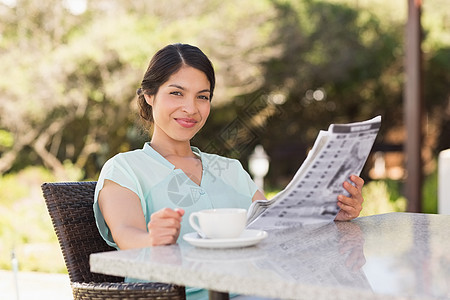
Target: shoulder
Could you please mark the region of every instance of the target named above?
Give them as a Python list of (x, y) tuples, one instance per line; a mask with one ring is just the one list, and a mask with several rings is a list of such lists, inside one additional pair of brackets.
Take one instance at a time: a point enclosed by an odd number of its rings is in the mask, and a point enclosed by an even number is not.
[(240, 161), (236, 159), (232, 158), (225, 157), (220, 155), (208, 153), (201, 153), (201, 157), (203, 166), (207, 171), (218, 176), (223, 177), (235, 177), (242, 173), (246, 173)]
[(129, 173), (141, 168), (145, 165), (147, 166), (152, 165), (150, 160), (145, 158), (147, 155), (140, 149), (119, 153), (115, 155), (106, 161), (102, 168), (102, 173), (109, 173), (114, 172)]
[(137, 150), (133, 150), (119, 153), (110, 158), (106, 163), (106, 164), (110, 164), (119, 163), (119, 164), (124, 163), (131, 161), (135, 159), (141, 159), (141, 158), (146, 156), (146, 155), (142, 149), (135, 149)]
[(201, 156), (204, 167), (209, 174), (210, 175), (216, 178), (220, 178), (222, 182), (233, 187), (237, 191), (242, 194), (249, 195), (250, 199), (254, 194), (256, 192), (257, 188), (251, 177), (248, 173), (244, 168), (241, 163), (238, 159), (224, 157), (216, 154), (202, 153)]
[(201, 159), (209, 165), (218, 164), (223, 164), (230, 165), (241, 166), (241, 164), (239, 160), (232, 158), (230, 158), (216, 154), (214, 154), (202, 152), (201, 155)]
[(135, 157), (139, 157), (147, 154), (142, 150), (144, 149), (134, 149), (136, 150), (131, 150), (126, 152), (122, 152), (115, 155), (113, 158), (120, 159), (126, 159)]

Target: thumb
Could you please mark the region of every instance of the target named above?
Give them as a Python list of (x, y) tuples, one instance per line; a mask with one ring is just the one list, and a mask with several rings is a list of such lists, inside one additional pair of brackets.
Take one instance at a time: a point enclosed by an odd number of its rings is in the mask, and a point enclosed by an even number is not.
[(185, 214), (185, 210), (181, 208), (175, 208), (174, 211), (178, 212), (179, 215), (182, 216)]

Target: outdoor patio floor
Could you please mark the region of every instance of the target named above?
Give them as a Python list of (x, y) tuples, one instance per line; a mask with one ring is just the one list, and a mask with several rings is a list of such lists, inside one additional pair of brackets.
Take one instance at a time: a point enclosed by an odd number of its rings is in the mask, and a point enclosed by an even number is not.
[(73, 299), (68, 275), (62, 274), (55, 274), (32, 272), (19, 272), (17, 278), (18, 296), (16, 292), (16, 286), (13, 272), (10, 271), (0, 270), (0, 299), (11, 300), (47, 300), (52, 299), (67, 300), (71, 300)]

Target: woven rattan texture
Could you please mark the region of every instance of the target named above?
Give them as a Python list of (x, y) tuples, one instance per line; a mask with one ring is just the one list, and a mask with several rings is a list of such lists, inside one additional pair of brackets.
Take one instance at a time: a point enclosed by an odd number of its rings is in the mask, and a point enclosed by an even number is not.
[(95, 285), (95, 288), (92, 288), (93, 284), (79, 283), (72, 283), (72, 287), (74, 296), (74, 299), (154, 299), (166, 299), (170, 300), (181, 299), (185, 299), (184, 287), (182, 287), (160, 283), (135, 283), (100, 283)]
[(90, 272), (89, 254), (115, 250), (106, 244), (100, 235), (96, 226), (93, 211), (93, 201), (96, 182), (63, 182), (61, 183), (43, 183), (42, 189), (47, 207), (60, 245), (69, 275), (74, 296), (74, 299), (185, 299), (185, 292), (184, 287), (160, 283), (124, 283), (122, 278)]

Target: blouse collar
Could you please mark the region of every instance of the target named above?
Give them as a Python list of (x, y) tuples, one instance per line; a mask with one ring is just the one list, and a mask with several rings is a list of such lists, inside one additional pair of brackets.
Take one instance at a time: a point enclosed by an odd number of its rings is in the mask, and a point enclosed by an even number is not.
[[(143, 151), (147, 154), (149, 155), (156, 160), (164, 165), (173, 169), (176, 167), (171, 163), (158, 152), (154, 149), (151, 146), (149, 142), (146, 142), (143, 147)], [(202, 158), (202, 153), (197, 147), (191, 146), (191, 149), (193, 152), (200, 160), (202, 163), (204, 169), (205, 166), (205, 162)]]

